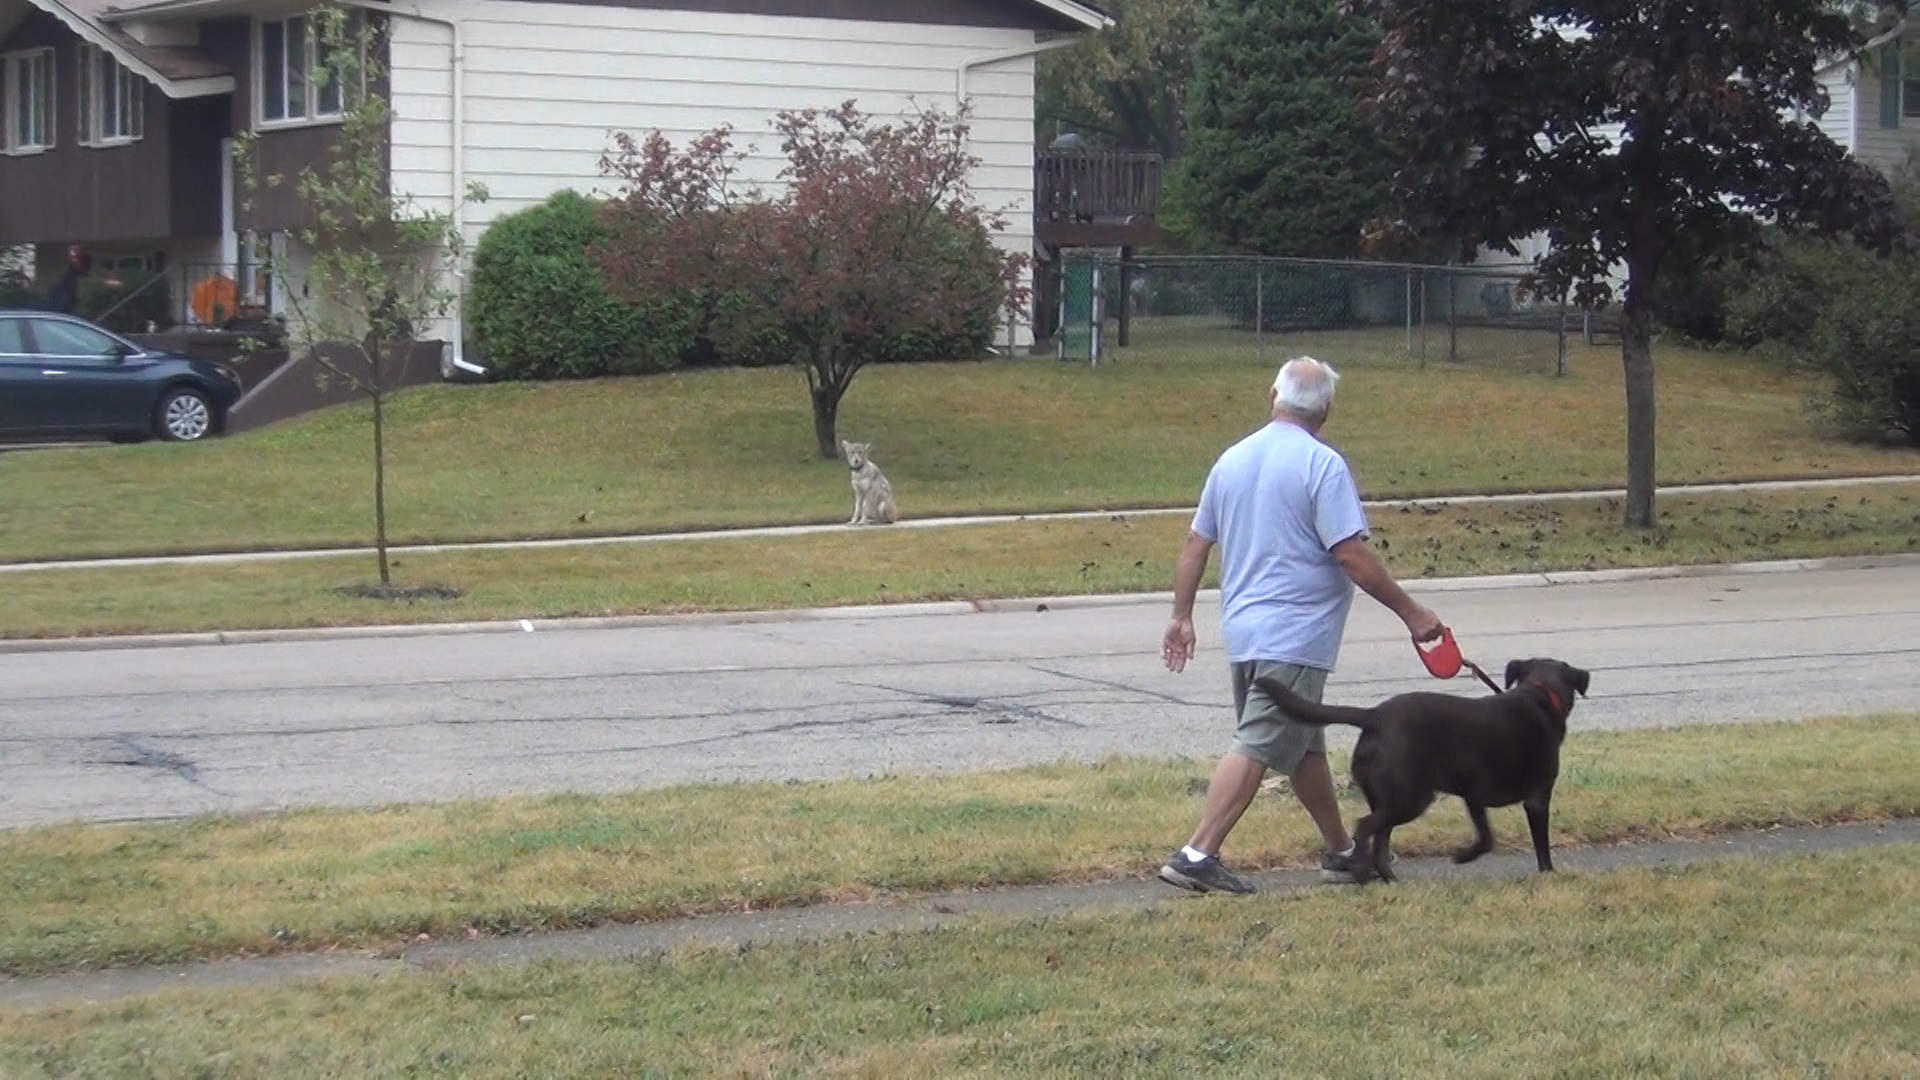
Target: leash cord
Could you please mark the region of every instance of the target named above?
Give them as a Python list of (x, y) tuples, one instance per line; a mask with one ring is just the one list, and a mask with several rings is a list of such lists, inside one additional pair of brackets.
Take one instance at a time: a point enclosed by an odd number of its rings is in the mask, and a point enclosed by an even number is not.
[(1502, 692), (1500, 688), (1478, 665), (1471, 661), (1463, 659), (1463, 665), (1474, 673), (1496, 696)]

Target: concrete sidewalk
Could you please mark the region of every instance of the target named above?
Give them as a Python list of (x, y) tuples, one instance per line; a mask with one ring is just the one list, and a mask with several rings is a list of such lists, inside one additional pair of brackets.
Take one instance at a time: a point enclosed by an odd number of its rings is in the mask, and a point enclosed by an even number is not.
[[(832, 523), (535, 539), (459, 542), (389, 546), (390, 555), (407, 555), (508, 550), (525, 550), (701, 540), (804, 536), (847, 531), (848, 525)], [(256, 563), (372, 555), (374, 547), (345, 547), (0, 563), (0, 574), (49, 571)], [(929, 529), (1029, 522), (1192, 515), (1193, 507), (1131, 508), (904, 519), (888, 529)], [(1660, 498), (1719, 493), (1809, 490), (1920, 482), (1920, 475), (1906, 475), (1679, 485), (1658, 488)], [(1425, 505), (1477, 505), (1522, 502), (1563, 501), (1624, 497), (1624, 489), (1592, 489), (1554, 492), (1440, 496), (1366, 501), (1368, 511)]]
[[(211, 991), (275, 988), (313, 979), (393, 977), (470, 966), (627, 959), (659, 954), (689, 943), (763, 945), (925, 929), (991, 916), (1038, 917), (1133, 911), (1168, 902), (1237, 903), (1241, 898), (1185, 894), (1151, 879), (1096, 884), (959, 891), (857, 904), (837, 904), (512, 937), (415, 944), (393, 959), (369, 955), (299, 955), (17, 979), (0, 982), (0, 1010), (45, 1009), (115, 1001), (168, 990)], [(1890, 822), (1741, 832), (1700, 840), (1559, 849), (1554, 858), (1561, 873), (1587, 874), (1637, 868), (1675, 868), (1727, 859), (1842, 852), (1887, 845), (1920, 843), (1920, 818)], [(1534, 874), (1532, 853), (1510, 850), (1462, 867), (1442, 858), (1402, 859), (1395, 869), (1403, 881), (1519, 881)], [(1247, 875), (1264, 894), (1339, 887), (1320, 884), (1316, 870), (1285, 870)]]

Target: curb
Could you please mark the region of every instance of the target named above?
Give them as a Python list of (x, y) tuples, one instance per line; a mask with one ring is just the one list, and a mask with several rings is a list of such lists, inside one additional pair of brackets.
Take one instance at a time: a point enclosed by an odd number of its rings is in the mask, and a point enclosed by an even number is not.
[[(300, 642), (693, 626), (769, 624), (985, 614), (1035, 613), (1170, 604), (1171, 591), (877, 604), (772, 610), (310, 628), (242, 630), (185, 633), (64, 638), (0, 640), (0, 655), (172, 648)], [(1761, 575), (1816, 571), (1838, 571), (1920, 566), (1920, 554), (1896, 553), (1879, 555), (1581, 571), (1561, 571), (1405, 581), (1409, 593), (1446, 593), (1601, 584), (1670, 579)], [(1202, 590), (1201, 600), (1216, 599), (1218, 590)]]

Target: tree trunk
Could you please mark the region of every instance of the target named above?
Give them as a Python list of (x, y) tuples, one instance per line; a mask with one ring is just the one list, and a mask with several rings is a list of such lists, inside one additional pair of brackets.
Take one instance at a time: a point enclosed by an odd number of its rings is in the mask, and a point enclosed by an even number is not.
[(809, 387), (813, 410), (814, 426), (818, 450), (822, 459), (829, 460), (837, 459), (840, 455), (837, 436), (837, 410), (841, 395), (839, 388), (830, 381), (822, 381), (821, 385)]
[(1656, 443), (1656, 404), (1654, 359), (1651, 350), (1651, 318), (1646, 306), (1640, 299), (1637, 283), (1630, 279), (1623, 309), (1621, 333), (1627, 407), (1627, 474), (1624, 525), (1631, 529), (1652, 529), (1655, 523)]
[(387, 527), (384, 482), (384, 428), (383, 405), (384, 393), (377, 390), (373, 396), (373, 411), (375, 476), (376, 544), (381, 586), (389, 586), (391, 582), (387, 540)]

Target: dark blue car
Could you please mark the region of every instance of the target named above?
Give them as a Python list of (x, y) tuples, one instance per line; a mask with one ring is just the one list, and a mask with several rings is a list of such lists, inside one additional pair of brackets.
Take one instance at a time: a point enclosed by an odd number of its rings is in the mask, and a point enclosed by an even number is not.
[(151, 437), (171, 441), (194, 441), (223, 432), (229, 410), (241, 396), (240, 376), (224, 365), (148, 350), (82, 319), (47, 312), (0, 310), (0, 441), (104, 438), (130, 442)]

